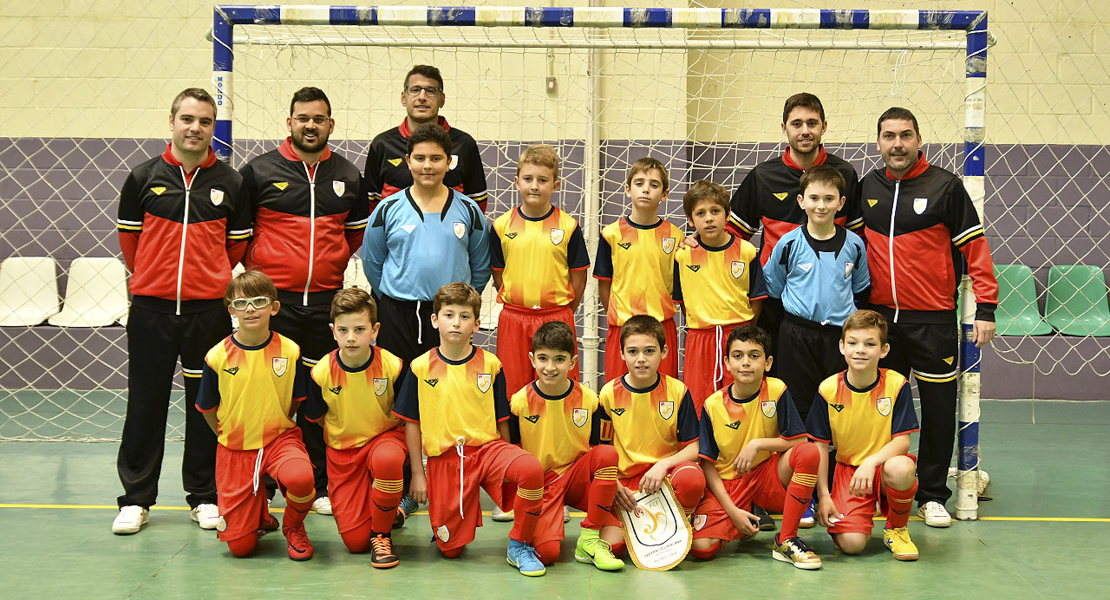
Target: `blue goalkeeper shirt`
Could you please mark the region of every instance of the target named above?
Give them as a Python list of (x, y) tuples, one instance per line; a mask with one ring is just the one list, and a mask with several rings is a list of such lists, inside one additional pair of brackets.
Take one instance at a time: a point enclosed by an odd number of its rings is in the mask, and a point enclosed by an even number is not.
[(811, 237), (803, 224), (784, 235), (775, 246), (763, 270), (766, 286), (770, 296), (781, 298), (786, 311), (800, 318), (827, 325), (840, 326), (857, 309), (856, 297), (870, 288), (870, 276), (864, 244), (859, 236), (838, 225), (834, 236), (827, 240), (816, 240)]

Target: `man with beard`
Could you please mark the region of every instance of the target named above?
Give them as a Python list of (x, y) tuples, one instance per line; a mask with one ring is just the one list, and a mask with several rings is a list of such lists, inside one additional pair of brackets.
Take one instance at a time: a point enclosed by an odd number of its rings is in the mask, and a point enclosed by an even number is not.
[[(303, 87), (293, 95), (287, 125), (290, 135), (277, 149), (256, 157), (241, 169), (254, 222), (254, 235), (245, 259), (246, 268), (262, 271), (274, 281), (283, 310), (271, 319), (271, 329), (295, 341), (300, 347), (303, 366), (310, 369), (318, 360), (337, 347), (329, 328), (331, 300), (341, 287), (350, 256), (360, 249), (369, 214), (366, 198), (359, 194), (360, 173), (354, 164), (329, 149), (327, 141), (335, 126), (328, 97), (317, 87)], [(308, 422), (299, 411), (297, 419), (314, 469), (316, 495), (313, 507), (320, 514), (331, 514), (325, 466), (325, 448), (320, 425)]]

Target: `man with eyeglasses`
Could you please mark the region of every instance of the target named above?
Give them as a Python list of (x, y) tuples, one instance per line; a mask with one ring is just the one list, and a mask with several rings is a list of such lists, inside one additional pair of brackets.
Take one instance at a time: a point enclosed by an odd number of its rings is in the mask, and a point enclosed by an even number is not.
[(445, 185), (464, 194), (476, 202), (484, 213), (488, 197), (484, 167), (474, 138), (465, 132), (450, 126), (445, 118), (439, 115), (439, 110), (444, 106), (446, 98), (442, 76), (438, 68), (428, 65), (416, 65), (407, 73), (401, 95), (401, 103), (408, 115), (400, 125), (376, 136), (370, 145), (362, 180), (362, 197), (368, 199), (371, 213), (381, 200), (414, 184), (405, 159), (407, 140), (418, 125), (437, 122), (451, 136), (452, 148), (448, 171), (444, 179)]
[[(352, 254), (359, 250), (369, 215), (368, 204), (359, 192), (360, 176), (356, 165), (330, 150), (327, 142), (335, 126), (329, 99), (321, 89), (306, 86), (293, 94), (287, 125), (290, 135), (278, 148), (252, 159), (241, 170), (254, 222), (254, 234), (244, 262), (247, 269), (257, 269), (272, 278), (283, 309), (271, 319), (270, 328), (300, 345), (302, 365), (308, 369), (337, 346), (329, 329), (331, 300), (343, 286), (345, 269)], [(320, 514), (332, 514), (328, 497), (324, 441), (321, 426), (307, 421), (299, 411), (297, 419), (313, 466), (317, 497), (312, 507)]]

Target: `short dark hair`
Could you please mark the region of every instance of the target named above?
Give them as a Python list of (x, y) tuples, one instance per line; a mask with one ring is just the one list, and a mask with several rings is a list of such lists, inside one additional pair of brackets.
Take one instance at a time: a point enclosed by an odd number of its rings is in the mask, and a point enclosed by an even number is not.
[(660, 321), (649, 315), (636, 315), (628, 319), (621, 328), (620, 335), (621, 350), (623, 351), (627, 338), (633, 335), (646, 335), (653, 336), (659, 344), (661, 349), (666, 346), (666, 338), (664, 328)]
[(407, 141), (406, 154), (411, 154), (415, 146), (420, 143), (431, 142), (440, 146), (446, 155), (450, 156), (452, 149), (452, 141), (450, 135), (441, 126), (436, 123), (425, 123), (417, 127), (412, 132)]
[(434, 66), (428, 65), (415, 65), (407, 73), (404, 80), (404, 88), (408, 88), (408, 82), (412, 75), (420, 75), (429, 79), (435, 80), (439, 85), (441, 92), (443, 91), (444, 83), (439, 69)]
[(634, 176), (640, 173), (647, 173), (651, 170), (659, 170), (662, 184), (665, 190), (670, 190), (670, 185), (669, 176), (665, 165), (658, 159), (651, 157), (642, 157), (634, 162), (630, 167), (626, 179), (625, 186), (630, 187)]
[(913, 128), (916, 134), (920, 137), (920, 129), (915, 115), (908, 109), (901, 107), (891, 107), (884, 112), (878, 119), (877, 124), (877, 136), (881, 134), (882, 123), (887, 120), (908, 120), (912, 122)]
[(545, 323), (536, 330), (532, 340), (532, 352), (537, 351), (542, 348), (557, 351), (565, 352), (572, 356), (577, 355), (577, 341), (574, 329), (562, 321), (551, 321)]
[(772, 338), (764, 329), (756, 325), (748, 323), (734, 328), (729, 335), (726, 346), (727, 352), (730, 354), (733, 342), (747, 342), (761, 347), (767, 356), (771, 356), (772, 342)]
[(823, 164), (812, 168), (805, 171), (801, 177), (799, 191), (803, 196), (810, 185), (817, 183), (827, 184), (836, 187), (841, 197), (845, 196), (846, 181), (842, 174), (835, 168), (827, 164)]
[(248, 298), (264, 296), (277, 301), (277, 291), (273, 282), (266, 274), (256, 270), (247, 270), (233, 277), (225, 289), (224, 303), (225, 307), (229, 306), (232, 300), (236, 298)]
[(176, 116), (182, 102), (187, 98), (192, 98), (199, 101), (208, 103), (213, 107), (214, 115), (218, 113), (216, 102), (210, 94), (205, 89), (193, 87), (185, 89), (176, 96), (171, 105), (171, 117)]
[(696, 180), (683, 196), (683, 207), (687, 218), (692, 218), (693, 211), (700, 202), (707, 200), (723, 208), (727, 215), (731, 210), (730, 197), (726, 189), (719, 184), (706, 180)]
[(442, 307), (449, 305), (467, 306), (473, 309), (475, 318), (479, 318), (481, 309), (481, 296), (474, 288), (464, 282), (454, 282), (440, 287), (433, 299), (433, 312), (438, 314)]
[(315, 87), (307, 86), (296, 91), (293, 96), (290, 105), (290, 115), (292, 116), (295, 104), (299, 102), (304, 103), (312, 102), (322, 100), (327, 106), (328, 116), (331, 117), (331, 107), (329, 99), (321, 89)]
[(876, 311), (865, 309), (861, 309), (856, 311), (847, 318), (843, 326), (841, 340), (845, 339), (848, 331), (874, 328), (878, 330), (880, 335), (880, 342), (885, 345), (888, 341), (888, 324), (886, 318)]
[(331, 303), (330, 316), (333, 323), (338, 316), (349, 314), (368, 313), (371, 324), (377, 323), (377, 306), (370, 294), (364, 290), (357, 288), (346, 288), (337, 291)]
[(796, 108), (806, 108), (817, 112), (822, 122), (826, 120), (825, 114), (822, 103), (818, 97), (810, 93), (802, 92), (790, 96), (785, 102), (783, 112), (783, 121), (784, 125), (788, 120), (790, 112)]

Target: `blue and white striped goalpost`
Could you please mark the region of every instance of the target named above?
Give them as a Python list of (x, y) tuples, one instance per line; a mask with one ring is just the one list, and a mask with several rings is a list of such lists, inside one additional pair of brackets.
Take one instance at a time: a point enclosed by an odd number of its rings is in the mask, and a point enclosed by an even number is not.
[[(766, 9), (546, 7), (481, 7), (216, 5), (214, 9), (213, 42), (213, 84), (219, 109), (214, 142), (215, 152), (225, 162), (232, 159), (234, 104), (234, 28), (238, 25), (348, 26), (356, 27), (427, 26), (531, 28), (662, 28), (707, 31), (745, 29), (931, 30), (966, 33), (963, 181), (982, 219), (985, 194), (985, 99), (988, 39), (986, 11)], [(963, 520), (977, 520), (980, 455), (978, 433), (979, 426), (980, 352), (971, 342), (975, 305), (969, 277), (962, 278), (961, 334), (956, 518)], [(596, 128), (587, 136), (586, 171), (583, 194), (586, 214), (599, 214), (596, 157), (590, 157), (599, 142)], [(583, 348), (594, 353), (583, 352), (583, 372), (596, 369), (597, 319), (586, 318)], [(584, 234), (589, 244), (598, 239), (598, 219), (587, 221)], [(591, 280), (584, 305), (596, 304), (596, 287)]]

